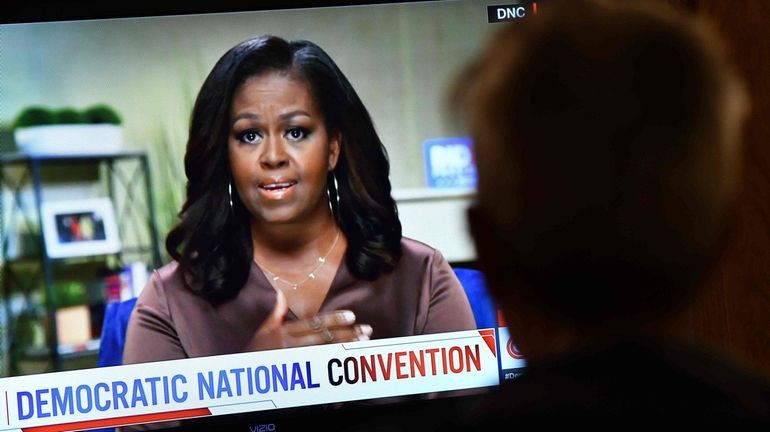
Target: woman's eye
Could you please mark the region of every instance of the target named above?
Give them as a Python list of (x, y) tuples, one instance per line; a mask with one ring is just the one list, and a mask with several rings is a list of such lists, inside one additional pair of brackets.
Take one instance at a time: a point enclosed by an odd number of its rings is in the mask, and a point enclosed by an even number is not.
[(260, 140), (260, 136), (256, 131), (252, 130), (247, 130), (240, 134), (239, 139), (241, 141), (247, 143), (256, 143)]
[(291, 141), (298, 141), (303, 139), (307, 137), (307, 130), (303, 128), (299, 127), (293, 127), (287, 130), (286, 135), (287, 139)]

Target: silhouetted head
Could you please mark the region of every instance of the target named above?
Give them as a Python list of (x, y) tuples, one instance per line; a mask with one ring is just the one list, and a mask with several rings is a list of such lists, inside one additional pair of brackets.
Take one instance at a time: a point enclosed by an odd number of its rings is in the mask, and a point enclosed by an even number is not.
[(577, 326), (635, 325), (658, 317), (685, 304), (722, 248), (726, 222), (735, 193), (738, 174), (741, 124), (747, 109), (745, 91), (729, 65), (720, 39), (701, 21), (657, 3), (572, 0), (548, 2), (538, 15), (504, 26), (459, 81), (454, 105), (466, 119), (474, 139), (479, 173), (478, 204), (468, 213), (479, 255), (501, 308), (524, 299), (556, 322)]

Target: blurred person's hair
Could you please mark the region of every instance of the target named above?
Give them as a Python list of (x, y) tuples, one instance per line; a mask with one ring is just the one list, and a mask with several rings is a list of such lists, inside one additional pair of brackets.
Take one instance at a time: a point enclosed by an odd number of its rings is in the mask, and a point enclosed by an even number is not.
[(609, 320), (634, 324), (680, 308), (690, 299), (723, 247), (738, 166), (738, 131), (747, 106), (744, 90), (729, 64), (721, 41), (704, 21), (657, 3), (571, 0), (544, 4), (539, 15), (506, 25), (494, 37), (485, 52), (462, 73), (453, 94), (453, 107), (467, 122), (475, 139), (486, 141), (496, 154), (476, 155), (494, 162), (486, 173), (480, 167), (478, 204), (474, 211), (482, 213), (495, 234), (496, 250), (484, 253), (482, 265), (506, 276), (531, 300), (558, 321), (600, 326)]

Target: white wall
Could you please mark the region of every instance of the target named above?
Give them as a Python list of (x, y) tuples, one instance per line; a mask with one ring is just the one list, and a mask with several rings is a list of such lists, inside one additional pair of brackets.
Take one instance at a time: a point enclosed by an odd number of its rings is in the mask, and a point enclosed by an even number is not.
[(468, 189), (433, 190), (423, 188), (395, 190), (393, 194), (396, 201), (402, 226), (402, 231), (404, 236), (417, 239), (439, 250), (450, 263), (476, 261), (476, 253), (467, 227), (466, 214), (467, 208), (473, 201), (475, 191)]

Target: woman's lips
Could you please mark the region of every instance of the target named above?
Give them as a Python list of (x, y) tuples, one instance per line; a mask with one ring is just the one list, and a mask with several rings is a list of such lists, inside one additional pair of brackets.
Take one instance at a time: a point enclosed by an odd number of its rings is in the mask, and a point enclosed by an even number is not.
[(278, 182), (263, 183), (259, 185), (259, 190), (260, 194), (264, 199), (271, 200), (279, 200), (284, 199), (293, 192), (293, 187), (298, 182), (294, 181), (276, 181)]

